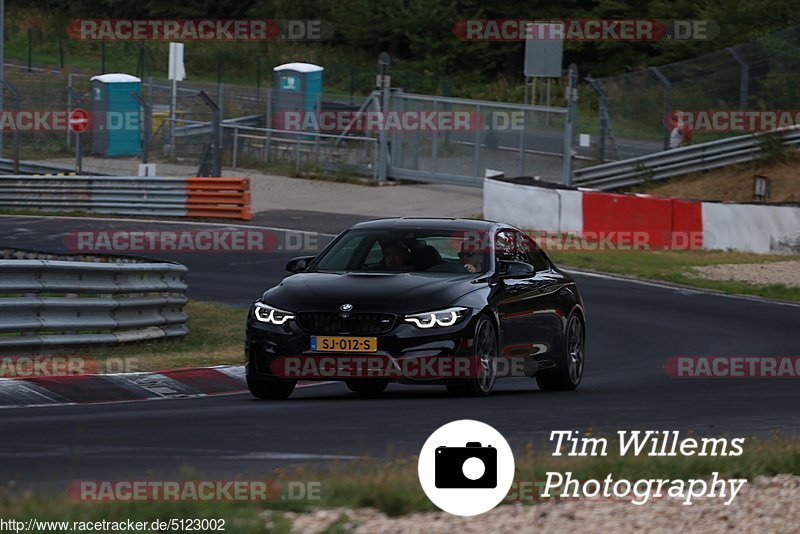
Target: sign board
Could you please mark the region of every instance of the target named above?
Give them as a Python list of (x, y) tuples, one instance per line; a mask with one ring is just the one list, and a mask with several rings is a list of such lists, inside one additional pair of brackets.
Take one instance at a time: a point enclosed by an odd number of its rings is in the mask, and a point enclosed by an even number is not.
[(69, 128), (76, 133), (80, 133), (88, 129), (90, 124), (90, 120), (88, 112), (81, 108), (74, 108), (69, 115)]
[(524, 73), (525, 77), (560, 77), (562, 73), (564, 23), (530, 23), (526, 27)]
[(184, 58), (184, 43), (169, 43), (169, 55), (168, 80), (182, 81), (185, 77)]

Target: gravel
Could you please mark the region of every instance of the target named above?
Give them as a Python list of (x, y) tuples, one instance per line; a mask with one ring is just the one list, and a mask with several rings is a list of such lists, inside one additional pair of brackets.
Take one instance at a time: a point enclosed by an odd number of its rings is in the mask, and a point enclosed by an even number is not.
[(694, 268), (694, 273), (703, 278), (726, 281), (731, 280), (744, 282), (758, 285), (781, 284), (792, 287), (800, 287), (800, 260), (792, 260), (762, 263), (738, 264), (721, 264)]
[[(800, 524), (800, 477), (792, 475), (778, 475), (771, 477), (759, 476), (746, 484), (731, 505), (725, 506), (717, 499), (699, 500), (691, 506), (685, 506), (678, 500), (667, 498), (637, 506), (625, 501), (590, 501), (544, 502), (538, 505), (503, 505), (477, 517), (463, 518), (440, 512), (418, 513), (392, 518), (372, 509), (349, 509), (345, 508), (318, 510), (307, 513), (287, 513), (283, 516), (293, 522), (293, 532), (320, 533), (337, 521), (344, 530), (359, 533), (431, 534), (457, 532), (461, 534), (484, 534), (488, 532), (546, 532), (559, 533), (566, 532), (664, 533), (699, 531), (706, 533), (759, 532), (797, 532)], [(273, 521), (271, 512), (264, 512), (264, 518), (269, 526)]]

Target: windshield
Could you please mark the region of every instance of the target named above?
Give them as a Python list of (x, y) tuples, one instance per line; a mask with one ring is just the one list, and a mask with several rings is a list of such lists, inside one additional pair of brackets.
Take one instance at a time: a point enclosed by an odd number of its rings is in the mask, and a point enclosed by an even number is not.
[(487, 271), (489, 262), (489, 254), (485, 247), (475, 247), (473, 241), (466, 237), (464, 231), (420, 229), (408, 230), (372, 229), (350, 231), (335, 243), (318, 261), (315, 270), (326, 272), (362, 271), (375, 272), (425, 272), (462, 273), (483, 273)]

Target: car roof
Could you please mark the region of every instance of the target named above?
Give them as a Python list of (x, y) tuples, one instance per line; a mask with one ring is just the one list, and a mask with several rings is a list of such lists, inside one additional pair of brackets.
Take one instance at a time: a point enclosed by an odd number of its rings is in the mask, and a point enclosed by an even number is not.
[(400, 217), (396, 218), (388, 218), (366, 221), (355, 224), (351, 229), (395, 229), (399, 228), (410, 229), (438, 229), (469, 230), (478, 230), (489, 231), (497, 227), (506, 226), (493, 221), (489, 221), (480, 219), (460, 218), (428, 218), (406, 217)]

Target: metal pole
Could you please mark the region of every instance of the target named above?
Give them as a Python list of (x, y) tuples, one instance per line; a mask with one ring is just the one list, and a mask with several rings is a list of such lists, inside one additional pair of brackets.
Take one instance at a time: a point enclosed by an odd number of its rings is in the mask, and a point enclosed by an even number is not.
[(271, 138), (272, 134), (271, 130), (272, 126), (272, 89), (268, 87), (266, 97), (266, 125), (267, 131), (265, 135), (264, 155), (263, 159), (266, 163), (269, 161), (271, 145)]
[(257, 56), (256, 61), (256, 92), (257, 100), (260, 100), (261, 72), (261, 60), (260, 56)]
[(568, 86), (566, 95), (567, 103), (567, 112), (565, 124), (564, 139), (564, 154), (562, 174), (562, 180), (564, 185), (568, 187), (572, 187), (572, 158), (574, 135), (577, 119), (577, 92), (578, 70), (576, 64), (570, 64), (568, 71)]
[(221, 116), (219, 107), (202, 89), (198, 94), (208, 106), (212, 109), (213, 113), (212, 138), (211, 146), (212, 152), (212, 163), (213, 169), (211, 174), (215, 177), (221, 177), (220, 140)]
[(82, 174), (82, 147), (81, 149), (82, 141), (82, 132), (76, 132), (76, 174)]
[[(20, 153), (19, 138), (19, 129), (14, 129), (13, 136), (14, 151), (13, 174), (19, 174), (19, 157)], [(2, 91), (8, 90), (14, 103), (14, 109), (18, 114), (20, 107), (20, 97), (19, 93), (13, 85), (8, 80), (4, 80)]]
[[(663, 110), (663, 119), (666, 119), (671, 114), (671, 84), (667, 77), (664, 75), (658, 67), (651, 67), (650, 69), (658, 78), (662, 83), (664, 87)], [(662, 120), (664, 132), (663, 150), (669, 150), (670, 136), (671, 133), (667, 125), (665, 120)]]
[(176, 151), (175, 148), (175, 122), (176, 116), (177, 94), (177, 82), (174, 78), (172, 81), (172, 89), (170, 109), (170, 159), (174, 159)]
[[(432, 167), (432, 172), (437, 172), (438, 152), (438, 132), (435, 128), (432, 133), (432, 145), (431, 149)], [(434, 116), (437, 116), (439, 111), (438, 108), (438, 101), (434, 101), (433, 108)]]
[[(379, 134), (380, 143), (379, 148), (379, 162), (378, 177), (379, 181), (385, 181), (387, 178), (388, 152), (388, 137), (384, 127)], [(382, 84), (382, 111), (385, 117), (388, 112), (389, 100), (389, 90), (385, 75), (381, 76)]]
[[(75, 132), (76, 142), (76, 174), (82, 174), (82, 140), (83, 136), (81, 132)], [(81, 96), (71, 87), (68, 88), (69, 93), (74, 99), (78, 106), (83, 107), (83, 100)]]
[[(68, 115), (70, 113), (72, 106), (72, 95), (73, 87), (72, 83), (73, 73), (68, 73), (67, 99), (67, 106), (66, 110)], [(71, 148), (71, 129), (67, 127), (66, 136), (66, 142), (67, 148)]]
[[(4, 84), (5, 79), (4, 74), (4, 30), (5, 8), (5, 0), (0, 0), (0, 87)], [(0, 129), (0, 157), (2, 157), (3, 151), (3, 133)], [(3, 91), (0, 91), (0, 110), (4, 109), (4, 98)]]
[(590, 85), (597, 95), (598, 99), (599, 129), (599, 147), (600, 163), (605, 162), (605, 141), (607, 129), (607, 104), (605, 92), (601, 89), (594, 78), (589, 74), (585, 79)]
[(214, 112), (214, 120), (212, 141), (214, 145), (214, 150), (212, 159), (213, 167), (213, 175), (216, 177), (221, 177), (221, 152), (222, 148), (221, 143), (221, 110), (218, 106)]
[[(551, 102), (551, 86), (552, 78), (547, 78), (546, 99), (546, 106), (550, 108)], [(545, 125), (549, 127), (550, 119), (550, 114), (546, 112), (545, 117)]]
[[(474, 148), (473, 169), (473, 176), (480, 176), (479, 171), (480, 155), (481, 121), (479, 121), (475, 128)], [(481, 117), (481, 108), (480, 104), (477, 104), (475, 113), (477, 117)]]
[(149, 141), (151, 134), (151, 114), (149, 106), (139, 94), (135, 92), (131, 92), (131, 94), (141, 107), (144, 113), (144, 130), (142, 142), (142, 163), (147, 165), (149, 154)]
[(237, 168), (237, 163), (238, 141), (238, 127), (234, 126), (233, 131), (233, 143), (232, 164), (232, 168), (235, 169)]
[(742, 110), (746, 109), (749, 95), (749, 66), (733, 47), (726, 48), (726, 49), (740, 65), (740, 97), (739, 108)]
[(519, 176), (524, 176), (525, 143), (525, 136), (527, 128), (527, 111), (522, 111), (523, 115), (522, 127), (520, 131), (519, 144), (519, 150), (518, 173)]
[[(14, 154), (14, 163), (13, 170), (14, 174), (19, 174), (20, 156), (20, 145), (19, 130), (16, 128), (13, 134)], [(13, 94), (14, 103), (14, 107), (17, 113), (20, 111), (20, 96), (18, 92), (14, 91)]]

